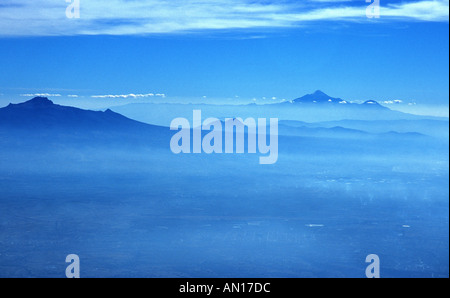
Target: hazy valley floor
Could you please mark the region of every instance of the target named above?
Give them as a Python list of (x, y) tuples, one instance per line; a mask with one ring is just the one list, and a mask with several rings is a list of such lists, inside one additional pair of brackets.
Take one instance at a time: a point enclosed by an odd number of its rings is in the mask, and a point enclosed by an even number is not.
[(396, 153), (379, 156), (346, 154), (327, 149), (316, 155), (308, 153), (311, 147), (303, 152), (280, 154), (278, 163), (270, 166), (259, 166), (256, 155), (174, 155), (169, 151), (138, 151), (126, 153), (107, 150), (74, 152), (43, 149), (19, 161), (13, 156), (21, 156), (20, 152), (2, 155), (0, 181), (0, 277), (64, 277), (66, 255), (74, 253), (80, 256), (82, 277), (364, 277), (366, 255), (374, 253), (381, 257), (381, 273), (383, 277), (449, 277), (448, 169), (448, 150), (444, 147), (420, 156), (418, 150), (403, 158)]

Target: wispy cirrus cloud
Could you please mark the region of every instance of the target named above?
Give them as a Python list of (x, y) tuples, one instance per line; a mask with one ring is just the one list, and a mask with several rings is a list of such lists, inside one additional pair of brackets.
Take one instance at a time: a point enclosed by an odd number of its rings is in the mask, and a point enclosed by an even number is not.
[[(81, 16), (78, 20), (66, 18), (66, 8), (69, 4), (62, 0), (43, 0), (39, 1), (19, 0), (2, 0), (0, 7), (0, 36), (5, 36), (96, 35), (102, 34), (117, 35), (158, 34), (219, 30), (272, 28), (289, 28), (321, 21), (346, 21), (350, 22), (366, 20), (366, 8), (368, 4), (362, 0), (343, 0), (271, 1), (235, 0), (117, 0), (102, 1), (98, 0), (81, 0)], [(381, 21), (410, 21), (449, 22), (449, 0), (386, 1), (381, 0)]]

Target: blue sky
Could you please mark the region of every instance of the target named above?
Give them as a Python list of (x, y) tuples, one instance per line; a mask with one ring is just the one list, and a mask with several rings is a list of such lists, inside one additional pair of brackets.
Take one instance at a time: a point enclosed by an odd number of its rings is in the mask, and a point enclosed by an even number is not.
[(105, 106), (135, 102), (187, 102), (192, 101), (215, 102), (276, 102), (285, 99), (289, 100), (320, 89), (331, 95), (354, 101), (373, 99), (389, 105), (401, 99), (403, 108), (414, 106), (425, 109), (434, 106), (448, 114), (449, 46), (448, 0), (381, 1), (380, 19), (366, 18), (366, 1), (337, 0), (281, 1), (219, 0), (166, 1), (80, 0), (80, 19), (69, 19), (66, 15), (67, 4), (64, 0), (24, 1), (3, 0), (0, 7), (0, 105), (23, 100), (35, 94), (46, 94), (56, 101), (68, 101), (75, 105), (95, 104)]

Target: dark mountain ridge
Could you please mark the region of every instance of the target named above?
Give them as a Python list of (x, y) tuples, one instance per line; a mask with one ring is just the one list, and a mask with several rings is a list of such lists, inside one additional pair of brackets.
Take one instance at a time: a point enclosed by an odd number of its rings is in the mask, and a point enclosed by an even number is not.
[(55, 104), (47, 98), (43, 97), (36, 97), (23, 103), (15, 104), (10, 104), (6, 107), (0, 109), (0, 127), (6, 127), (16, 129), (30, 129), (34, 130), (43, 129), (86, 130), (90, 131), (101, 130), (114, 130), (119, 131), (139, 129), (140, 130), (144, 129), (156, 128), (156, 126), (145, 124), (128, 118), (122, 115), (109, 110), (103, 111), (93, 111), (59, 105)]
[(128, 118), (110, 110), (102, 111), (94, 111), (59, 105), (55, 104), (47, 98), (41, 97), (36, 97), (23, 103), (15, 104), (10, 104), (6, 107), (0, 109), (0, 145), (18, 148), (16, 149), (53, 146), (55, 145), (68, 147), (91, 146), (111, 146), (116, 148), (148, 147), (148, 146), (167, 147), (169, 143), (170, 132), (168, 128), (142, 123)]

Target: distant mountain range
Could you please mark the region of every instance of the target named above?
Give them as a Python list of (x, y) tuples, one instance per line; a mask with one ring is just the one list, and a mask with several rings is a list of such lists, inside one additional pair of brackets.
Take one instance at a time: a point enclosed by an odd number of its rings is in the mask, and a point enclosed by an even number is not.
[[(131, 156), (136, 153), (147, 154), (154, 152), (163, 152), (172, 156), (169, 145), (174, 132), (166, 126), (151, 125), (133, 120), (111, 110), (101, 111), (93, 111), (58, 105), (46, 98), (37, 97), (23, 103), (10, 105), (0, 109), (0, 149), (5, 155), (5, 160), (9, 160), (14, 156), (19, 159), (26, 155), (30, 160), (40, 159), (45, 156), (59, 156), (60, 160), (72, 155), (75, 161), (79, 158), (86, 160), (87, 156), (94, 154), (99, 158), (106, 153), (113, 156), (119, 151)], [(335, 147), (345, 151), (357, 153), (362, 144), (374, 144), (373, 151), (382, 150), (384, 145), (396, 146), (403, 143), (403, 150), (435, 142), (423, 135), (436, 130), (445, 139), (445, 126), (449, 123), (444, 121), (425, 120), (428, 122), (416, 122), (416, 120), (374, 121), (344, 121), (308, 123), (296, 120), (279, 120), (279, 132), (280, 152), (303, 152), (307, 154), (319, 154), (316, 152), (328, 152)], [(231, 118), (232, 112), (238, 112), (236, 117), (247, 118), (245, 112), (258, 112), (255, 118), (274, 115), (272, 109), (267, 116), (267, 109), (260, 110), (261, 106), (256, 107), (240, 106), (245, 110), (225, 110), (220, 106), (208, 111), (209, 105), (202, 105), (202, 120), (211, 117), (223, 118), (210, 113), (221, 113)], [(190, 119), (194, 105), (181, 105), (185, 114), (181, 113), (180, 106), (172, 105), (152, 105), (152, 109), (143, 109), (155, 117), (162, 116), (173, 118), (183, 116)], [(287, 110), (292, 115), (296, 115), (301, 109), (283, 107), (276, 112)], [(384, 108), (376, 113), (393, 112)], [(363, 109), (373, 109), (370, 103)], [(304, 113), (317, 112), (315, 108)], [(329, 113), (328, 109), (318, 109)], [(351, 105), (357, 107), (361, 105)]]
[(173, 119), (179, 117), (183, 117), (188, 119), (192, 119), (192, 110), (197, 109), (202, 110), (202, 117), (213, 117), (221, 119), (239, 117), (244, 118), (248, 117), (259, 118), (277, 118), (281, 120), (291, 120), (307, 122), (311, 123), (347, 120), (370, 121), (425, 120), (446, 120), (435, 117), (415, 115), (392, 110), (384, 106), (373, 100), (368, 100), (361, 104), (353, 103), (344, 99), (330, 96), (320, 90), (315, 92), (293, 100), (280, 103), (267, 104), (227, 105), (220, 105), (204, 103), (203, 104), (139, 103), (135, 103), (118, 106), (112, 108), (114, 111), (133, 119), (143, 122), (163, 126), (168, 126)]
[[(61, 135), (77, 134), (86, 136), (93, 135), (102, 138), (110, 136), (119, 136), (127, 138), (158, 135), (166, 137), (171, 134), (167, 127), (156, 126), (136, 121), (110, 110), (102, 111), (93, 111), (58, 105), (44, 97), (36, 97), (23, 103), (9, 105), (0, 109), (0, 130), (19, 131), (37, 134), (41, 132), (55, 132)], [(280, 120), (280, 134), (313, 137), (362, 137), (366, 135), (383, 133), (383, 130), (375, 131), (369, 129), (375, 124), (366, 122), (360, 123), (356, 127), (352, 121), (353, 126), (341, 121), (321, 124), (313, 124), (292, 120)], [(319, 90), (312, 94), (304, 96), (294, 101), (297, 104), (340, 104), (344, 100), (337, 98), (332, 98)], [(390, 111), (389, 109), (379, 106), (376, 102), (372, 103), (367, 102), (363, 105)], [(391, 122), (392, 130), (385, 126), (384, 132), (395, 131), (395, 123)], [(364, 128), (364, 123), (368, 124), (369, 134)], [(404, 130), (400, 132), (406, 133), (413, 132)]]
[[(329, 104), (338, 105), (336, 104), (343, 105), (357, 105), (359, 104), (352, 103), (346, 100), (339, 98), (334, 98), (319, 90), (311, 94), (308, 94), (299, 98), (293, 100), (291, 103), (300, 104)], [(382, 106), (377, 102), (373, 100), (368, 100), (361, 104), (362, 106), (366, 107), (371, 107), (381, 109), (389, 109)]]

